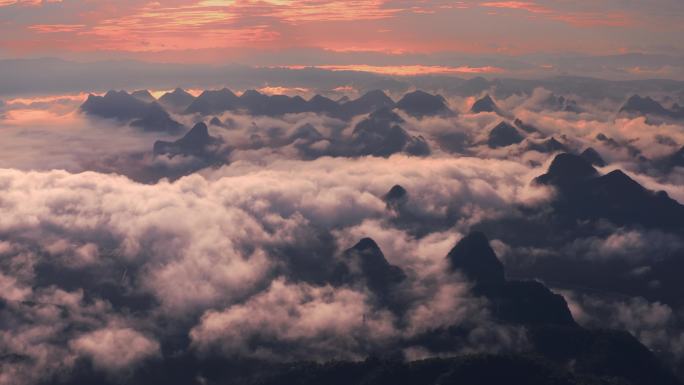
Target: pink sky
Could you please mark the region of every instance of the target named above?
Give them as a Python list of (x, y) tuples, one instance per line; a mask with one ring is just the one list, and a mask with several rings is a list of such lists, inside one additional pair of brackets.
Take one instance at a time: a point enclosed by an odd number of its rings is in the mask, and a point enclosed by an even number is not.
[[(118, 58), (181, 62), (240, 62), (244, 57), (261, 53), (282, 53), (287, 65), (304, 65), (293, 52), (304, 49), (316, 49), (331, 52), (378, 52), (396, 56), (407, 54), (445, 52), (512, 55), (536, 53), (577, 53), (599, 55), (632, 52), (683, 54), (684, 48), (682, 41), (684, 6), (680, 0), (625, 1), (617, 0), (575, 1), (561, 0), (512, 1), (380, 0), (180, 0), (158, 1), (128, 0), (112, 1), (66, 0), (0, 0), (0, 57), (29, 57), (52, 56), (71, 58), (105, 59)], [(353, 65), (378, 66), (372, 62), (360, 62)], [(463, 64), (453, 63), (454, 68), (465, 68)]]

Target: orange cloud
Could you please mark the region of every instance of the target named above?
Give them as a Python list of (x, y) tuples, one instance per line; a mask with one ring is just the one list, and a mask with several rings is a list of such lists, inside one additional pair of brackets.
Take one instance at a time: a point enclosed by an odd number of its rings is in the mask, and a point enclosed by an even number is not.
[[(384, 66), (362, 65), (322, 65), (308, 68), (316, 68), (334, 71), (352, 71), (376, 73), (386, 75), (405, 76), (447, 74), (472, 74), (501, 73), (505, 71), (501, 68), (489, 66), (477, 67), (462, 66), (458, 67), (438, 66), (409, 65), (399, 66)], [(307, 66), (288, 66), (289, 69), (303, 69)]]
[(39, 6), (45, 3), (55, 3), (62, 2), (62, 0), (0, 0), (0, 7), (15, 5), (24, 6)]
[(284, 0), (282, 1), (249, 1), (237, 2), (236, 7), (244, 9), (250, 8), (256, 3), (267, 3), (268, 5), (254, 9), (258, 15), (274, 17), (289, 23), (295, 23), (311, 21), (319, 22), (324, 21), (376, 20), (390, 17), (404, 9), (388, 7), (389, 2), (385, 0), (357, 0), (335, 1), (313, 0)]
[[(523, 0), (519, 1), (473, 0), (454, 1), (442, 0), (181, 0), (156, 1), (152, 0), (99, 1), (74, 0), (63, 2), (59, 0), (0, 0), (0, 6), (16, 7), (4, 19), (0, 13), (0, 48), (14, 55), (33, 54), (96, 57), (110, 57), (123, 52), (127, 58), (184, 62), (203, 61), (240, 60), (241, 49), (248, 54), (259, 50), (284, 51), (291, 49), (318, 48), (337, 53), (358, 52), (393, 54), (448, 52), (516, 54), (549, 50), (604, 52), (606, 47), (626, 45), (623, 37), (603, 34), (589, 44), (578, 43), (581, 39), (568, 35), (567, 25), (579, 27), (633, 27), (641, 15), (634, 13), (624, 13), (618, 8), (608, 8), (608, 12), (597, 11), (607, 7), (588, 3), (576, 4), (566, 1)], [(530, 28), (507, 31), (488, 27), (491, 17), (521, 20), (540, 21), (545, 34), (538, 34)], [(38, 11), (37, 7), (50, 4), (57, 12)], [(556, 25), (549, 25), (548, 20), (557, 21)]]
[[(121, 50), (135, 52), (148, 52), (172, 50), (223, 48), (245, 46), (257, 43), (275, 42), (281, 35), (277, 25), (317, 22), (372, 20), (389, 18), (403, 9), (388, 5), (388, 0), (350, 0), (346, 1), (314, 0), (196, 0), (169, 7), (159, 2), (152, 2), (121, 12), (106, 12), (87, 14), (83, 18), (93, 18), (89, 22), (74, 24), (53, 24), (43, 23), (31, 25), (28, 29), (40, 34), (57, 33), (73, 33), (74, 40), (59, 42), (66, 48), (77, 51), (98, 50)], [(119, 13), (114, 17), (101, 17), (108, 14)]]
[(271, 95), (280, 95), (303, 94), (308, 93), (312, 91), (307, 88), (299, 87), (293, 87), (271, 86), (267, 86), (258, 89), (259, 92)]
[(510, 1), (501, 1), (499, 2), (485, 2), (480, 5), (484, 7), (499, 8), (517, 9), (527, 11), (533, 13), (542, 13), (547, 14), (552, 12), (550, 9), (537, 4), (532, 2)]
[(86, 26), (83, 24), (35, 24), (28, 28), (39, 33), (49, 33), (72, 32), (76, 32), (82, 30)]
[(572, 25), (584, 27), (601, 26), (609, 26), (616, 27), (629, 25), (631, 21), (627, 15), (618, 12), (610, 13), (572, 12), (565, 12), (552, 9), (530, 1), (496, 1), (494, 2), (484, 2), (480, 4), (483, 7), (519, 10), (538, 15), (543, 15), (550, 19), (567, 23)]

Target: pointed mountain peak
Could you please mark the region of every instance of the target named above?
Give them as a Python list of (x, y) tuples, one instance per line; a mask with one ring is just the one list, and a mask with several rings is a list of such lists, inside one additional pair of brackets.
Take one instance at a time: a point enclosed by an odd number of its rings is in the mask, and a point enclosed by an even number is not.
[(329, 98), (321, 95), (319, 94), (315, 94), (309, 101), (310, 103), (329, 104), (335, 104), (336, 102)]
[(387, 209), (394, 210), (399, 210), (402, 205), (408, 200), (408, 192), (400, 185), (394, 185), (383, 197), (383, 199), (386, 204)]
[(362, 239), (353, 246), (350, 250), (361, 252), (382, 253), (378, 245), (372, 238), (367, 237)]
[(518, 131), (515, 127), (504, 121), (502, 121), (496, 126), (492, 129), (489, 135), (488, 142), (489, 147), (492, 148), (506, 147), (515, 144), (520, 143), (524, 138)]
[(395, 185), (386, 193), (384, 197), (385, 201), (395, 201), (403, 199), (407, 196), (407, 192), (402, 186), (397, 184), (398, 185)]
[(583, 158), (574, 154), (564, 153), (556, 156), (550, 166), (548, 172), (549, 174), (566, 178), (586, 178), (595, 176), (599, 173)]
[(406, 94), (398, 101), (396, 107), (411, 115), (418, 117), (443, 114), (450, 112), (445, 99), (440, 95), (435, 95), (422, 91), (418, 90)]
[(104, 96), (105, 98), (109, 98), (119, 96), (130, 96), (126, 91), (120, 90), (122, 91), (112, 90), (108, 90)]
[(471, 110), (472, 113), (491, 112), (497, 112), (499, 111), (498, 107), (494, 101), (488, 93), (485, 96), (478, 100), (472, 105)]
[(249, 90), (244, 91), (241, 96), (241, 98), (256, 97), (265, 96), (259, 92), (258, 91), (253, 89), (249, 89)]
[(505, 283), (504, 268), (491, 247), (485, 234), (478, 232), (472, 232), (460, 240), (447, 256), (452, 271), (460, 271), (471, 280), (478, 284), (501, 284)]
[(561, 145), (561, 143), (552, 136), (552, 137), (545, 141), (545, 143), (552, 145)]
[(620, 112), (627, 112), (647, 114), (667, 115), (671, 112), (666, 109), (658, 102), (650, 97), (642, 97), (639, 95), (633, 95), (627, 100), (625, 104), (621, 107)]
[(154, 102), (157, 100), (156, 99), (149, 91), (145, 89), (146, 90), (138, 90), (131, 93), (131, 96), (136, 97), (136, 98), (145, 102)]
[(213, 117), (210, 121), (210, 125), (221, 126), (224, 124), (221, 121), (218, 117)]
[(404, 280), (406, 276), (401, 268), (390, 264), (385, 257), (377, 243), (372, 238), (363, 238), (355, 245), (343, 253), (348, 261), (360, 268), (360, 272), (366, 280), (368, 287), (377, 292), (386, 292), (389, 286), (396, 284)]
[(187, 139), (192, 139), (193, 141), (200, 140), (205, 140), (209, 139), (210, 135), (209, 134), (207, 125), (203, 122), (199, 122), (193, 126), (191, 130), (183, 137)]
[(578, 155), (567, 153), (561, 153), (556, 156), (552, 162), (546, 174), (537, 177), (534, 181), (541, 184), (552, 184), (560, 186), (564, 186), (570, 184), (574, 184), (579, 181), (582, 181), (599, 176), (599, 174), (589, 161)]
[(376, 90), (372, 90), (367, 92), (358, 99), (362, 99), (367, 100), (384, 101), (389, 101), (393, 103), (393, 102), (390, 97), (386, 95), (384, 91), (377, 89)]
[(479, 100), (479, 101), (487, 104), (494, 105), (495, 103), (494, 101), (489, 94), (484, 94), (486, 95)]
[(392, 293), (397, 285), (406, 279), (406, 275), (400, 267), (390, 264), (374, 240), (370, 238), (363, 238), (356, 245), (349, 249), (344, 254), (346, 267), (340, 269), (338, 279), (342, 282), (364, 282), (366, 286), (378, 297), (380, 301), (387, 304), (391, 303)]
[(646, 191), (646, 189), (633, 179), (626, 174), (622, 170), (616, 169), (603, 176), (600, 178), (603, 183), (608, 184), (615, 188), (616, 191), (626, 191), (630, 190), (641, 191)]
[(589, 147), (583, 151), (580, 156), (594, 166), (601, 167), (606, 166), (606, 163), (599, 153), (592, 147)]

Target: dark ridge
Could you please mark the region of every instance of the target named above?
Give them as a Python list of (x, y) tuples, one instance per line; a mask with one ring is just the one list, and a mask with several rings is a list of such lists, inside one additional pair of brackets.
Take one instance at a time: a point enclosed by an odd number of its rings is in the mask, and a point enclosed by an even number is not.
[(400, 267), (392, 265), (388, 262), (376, 242), (370, 238), (363, 238), (355, 245), (344, 252), (344, 260), (338, 267), (334, 273), (333, 281), (348, 284), (358, 282), (362, 283), (375, 294), (380, 302), (387, 306), (392, 307), (393, 301), (393, 293), (396, 286), (405, 280), (406, 276), (404, 272)]
[(210, 120), (209, 124), (215, 126), (221, 127), (225, 127), (226, 126), (218, 117), (214, 117)]
[(218, 114), (227, 111), (237, 109), (239, 106), (239, 99), (233, 92), (226, 88), (219, 90), (206, 90), (189, 105), (185, 112), (188, 113), (199, 113), (205, 115)]
[(486, 94), (484, 97), (476, 101), (472, 106), (470, 110), (472, 113), (491, 112), (499, 112), (499, 108), (489, 94)]
[(103, 96), (98, 96), (90, 94), (87, 99), (79, 108), (87, 114), (105, 118), (111, 118), (123, 121), (127, 121), (136, 118), (142, 117), (146, 111), (148, 104), (138, 99), (131, 96), (124, 91), (118, 91), (110, 90)]
[(157, 155), (165, 154), (173, 156), (178, 155), (184, 155), (205, 156), (212, 152), (210, 147), (220, 144), (220, 139), (209, 135), (208, 128), (203, 122), (199, 122), (192, 129), (181, 138), (173, 142), (161, 141), (154, 142), (153, 153)]
[(171, 118), (169, 114), (156, 102), (152, 102), (145, 111), (144, 115), (139, 119), (135, 120), (130, 123), (130, 126), (135, 127), (139, 127), (146, 131), (158, 131), (172, 133), (177, 133), (183, 129), (182, 125)]
[(89, 115), (110, 119), (114, 119), (122, 123), (129, 123), (133, 126), (142, 128), (147, 131), (157, 131), (174, 132), (178, 131), (183, 127), (179, 123), (173, 120), (170, 116), (157, 102), (147, 103), (123, 91), (109, 91), (103, 96), (89, 95), (86, 101), (80, 106), (80, 110)]
[(369, 155), (376, 156), (387, 157), (393, 154), (403, 152), (417, 156), (423, 156), (430, 153), (430, 149), (426, 141), (421, 137), (411, 137), (398, 123), (403, 121), (398, 115), (387, 108), (381, 108), (373, 113), (367, 118), (358, 123), (353, 130), (350, 145), (350, 150), (354, 155), (363, 156)]
[(528, 149), (544, 153), (567, 152), (569, 148), (562, 143), (558, 141), (553, 137), (552, 137), (540, 143), (536, 143), (532, 142), (528, 147)]
[(338, 103), (326, 97), (317, 94), (314, 96), (307, 102), (310, 110), (314, 112), (332, 114), (338, 113), (340, 108)]
[(394, 185), (383, 197), (388, 209), (398, 210), (408, 199), (408, 192), (400, 185)]
[(606, 166), (606, 163), (599, 153), (592, 147), (589, 147), (583, 151), (580, 156), (592, 165), (598, 167), (602, 167)]
[(452, 111), (448, 107), (444, 98), (439, 95), (434, 95), (421, 91), (414, 91), (403, 96), (403, 98), (397, 102), (396, 107), (402, 110), (408, 114), (417, 117), (440, 115), (448, 114)]
[(556, 183), (564, 183), (564, 182), (580, 180), (598, 176), (598, 172), (591, 165), (587, 160), (577, 155), (567, 153), (563, 153), (556, 156), (552, 162), (546, 174), (543, 175), (537, 178), (536, 181), (543, 184)]
[(486, 236), (480, 232), (472, 232), (461, 240), (447, 255), (451, 271), (460, 271), (475, 284), (474, 293), (487, 297), (491, 303), (490, 310), (495, 318), (508, 323), (526, 325), (556, 325), (577, 326), (563, 297), (552, 292), (541, 283), (534, 281), (506, 281), (503, 266), (492, 249)]
[(636, 113), (641, 114), (650, 114), (664, 116), (672, 116), (673, 112), (667, 109), (650, 97), (642, 97), (638, 95), (632, 95), (621, 108), (620, 112)]
[(407, 191), (400, 185), (394, 185), (383, 198), (387, 201), (394, 201), (398, 200), (403, 199), (407, 196)]
[(524, 138), (518, 131), (516, 128), (505, 122), (501, 122), (492, 129), (489, 135), (488, 142), (488, 146), (491, 148), (495, 148), (506, 147), (515, 144), (520, 143)]
[(357, 99), (341, 104), (340, 112), (340, 116), (344, 118), (348, 118), (359, 115), (367, 114), (383, 108), (394, 108), (395, 102), (390, 98), (381, 90), (375, 90), (367, 93)]
[(315, 142), (324, 138), (324, 137), (311, 123), (307, 123), (295, 129), (291, 136), (290, 135), (291, 140), (295, 140), (299, 139), (304, 140), (311, 143)]
[(552, 185), (558, 188), (559, 195), (552, 204), (555, 214), (569, 223), (575, 223), (579, 220), (594, 220), (605, 219), (617, 225), (639, 225), (647, 227), (675, 230), (684, 228), (684, 206), (672, 199), (664, 192), (653, 192), (642, 186), (619, 169), (602, 176), (582, 157), (569, 154), (559, 154), (552, 163), (547, 173), (534, 180), (539, 183)]
[(480, 232), (472, 232), (458, 242), (454, 248), (448, 253), (447, 257), (452, 271), (462, 271), (464, 275), (477, 284), (503, 284), (505, 281), (503, 266), (492, 249), (486, 236)]
[(177, 88), (173, 91), (165, 94), (159, 99), (159, 103), (175, 112), (183, 111), (189, 107), (195, 99), (195, 97), (181, 88)]
[(135, 97), (140, 100), (148, 103), (155, 102), (156, 100), (152, 94), (147, 90), (138, 90), (131, 93), (131, 96)]

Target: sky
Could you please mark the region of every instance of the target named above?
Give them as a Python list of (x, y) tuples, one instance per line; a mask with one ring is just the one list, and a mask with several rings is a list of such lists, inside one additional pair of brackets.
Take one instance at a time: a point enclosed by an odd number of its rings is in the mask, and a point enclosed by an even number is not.
[[(598, 56), (629, 53), (664, 54), (681, 58), (684, 54), (683, 32), (684, 4), (681, 0), (604, 0), (588, 1), (542, 0), (527, 1), (365, 0), (338, 1), (330, 0), (175, 0), (163, 1), (133, 0), (107, 1), (69, 0), (0, 0), (0, 58), (53, 57), (93, 60), (134, 59), (159, 62), (198, 63), (244, 63), (264, 65), (310, 65), (312, 56), (326, 65), (365, 65), (367, 71), (384, 60), (403, 65), (416, 65), (416, 58), (435, 55), (504, 56), (551, 54), (568, 54)], [(477, 73), (498, 72), (495, 66), (449, 63), (452, 72)]]

